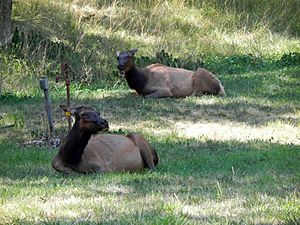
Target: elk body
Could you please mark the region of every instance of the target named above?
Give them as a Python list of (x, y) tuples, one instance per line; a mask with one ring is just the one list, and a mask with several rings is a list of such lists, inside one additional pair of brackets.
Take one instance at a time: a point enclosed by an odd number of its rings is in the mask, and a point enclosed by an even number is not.
[(203, 68), (199, 68), (195, 71), (188, 70), (180, 68), (175, 68), (160, 64), (152, 64), (144, 68), (137, 68), (134, 64), (134, 56), (137, 50), (138, 49), (134, 49), (127, 51), (117, 52), (118, 68), (121, 76), (125, 76), (128, 84), (131, 89), (135, 89), (138, 94), (147, 97), (159, 98), (166, 97), (184, 97), (192, 95), (200, 96), (205, 94), (222, 96), (225, 95), (225, 91), (221, 83), (216, 76)]
[(100, 131), (108, 130), (108, 122), (100, 117), (99, 113), (92, 108), (88, 107), (79, 107), (69, 110), (64, 106), (60, 106), (63, 110), (71, 112), (71, 114), (75, 116), (75, 122), (72, 128), (64, 139), (59, 151), (52, 161), (52, 167), (57, 171), (65, 173), (69, 173), (75, 171), (83, 173), (92, 172), (98, 172), (103, 173), (110, 172), (135, 171), (147, 168), (154, 170), (158, 162), (158, 157), (156, 152), (142, 135), (135, 133), (131, 133), (126, 136), (111, 134), (95, 134)]

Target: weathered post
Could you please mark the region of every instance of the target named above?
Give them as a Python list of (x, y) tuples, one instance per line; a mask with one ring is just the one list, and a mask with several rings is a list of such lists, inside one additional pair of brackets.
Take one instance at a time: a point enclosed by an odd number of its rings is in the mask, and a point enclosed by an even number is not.
[[(66, 61), (62, 63), (61, 66), (60, 76), (57, 76), (56, 78), (56, 82), (59, 82), (60, 79), (64, 79), (65, 81), (66, 87), (67, 103), (68, 109), (70, 106), (70, 83), (71, 81), (69, 77), (69, 72), (72, 72), (73, 76), (73, 80), (74, 78), (74, 74), (70, 66), (67, 61)], [(69, 131), (71, 128), (71, 118), (69, 114), (70, 113), (66, 114), (68, 118), (68, 125)]]
[(54, 129), (52, 117), (51, 110), (51, 103), (49, 91), (48, 82), (48, 78), (46, 77), (42, 77), (40, 80), (40, 88), (44, 91), (45, 103), (45, 107), (48, 120), (49, 129), (50, 133), (50, 136), (52, 136)]

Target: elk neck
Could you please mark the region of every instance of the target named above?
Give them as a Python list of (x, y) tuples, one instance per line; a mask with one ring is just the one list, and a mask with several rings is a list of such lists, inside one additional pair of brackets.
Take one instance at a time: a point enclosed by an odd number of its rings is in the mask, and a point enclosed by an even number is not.
[(139, 69), (134, 66), (132, 66), (132, 68), (128, 71), (125, 73), (125, 77), (130, 88), (136, 90), (139, 95), (143, 95), (143, 91), (145, 86), (147, 82), (147, 78), (146, 77)]
[(79, 120), (76, 120), (72, 128), (64, 139), (64, 141), (60, 149), (59, 154), (61, 158), (65, 163), (70, 164), (78, 164), (80, 161), (85, 148), (87, 146), (88, 142), (91, 137), (92, 133), (82, 131), (79, 127)]

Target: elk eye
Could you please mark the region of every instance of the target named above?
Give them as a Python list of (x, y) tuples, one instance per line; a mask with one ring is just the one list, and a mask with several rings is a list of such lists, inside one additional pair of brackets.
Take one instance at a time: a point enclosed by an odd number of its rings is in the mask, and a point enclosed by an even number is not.
[(87, 114), (86, 113), (82, 113), (80, 114), (81, 118), (83, 118), (87, 117)]

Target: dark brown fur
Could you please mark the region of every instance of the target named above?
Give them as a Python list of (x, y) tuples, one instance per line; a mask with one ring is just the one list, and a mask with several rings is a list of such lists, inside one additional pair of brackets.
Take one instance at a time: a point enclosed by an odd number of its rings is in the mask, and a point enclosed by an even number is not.
[(144, 95), (143, 91), (147, 82), (147, 78), (142, 74), (134, 67), (130, 67), (132, 68), (125, 74), (125, 77), (130, 88), (136, 90), (136, 92), (140, 95)]

